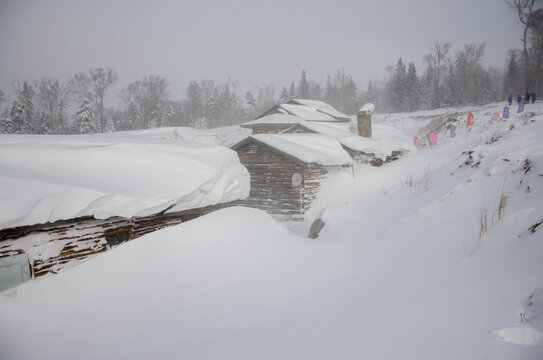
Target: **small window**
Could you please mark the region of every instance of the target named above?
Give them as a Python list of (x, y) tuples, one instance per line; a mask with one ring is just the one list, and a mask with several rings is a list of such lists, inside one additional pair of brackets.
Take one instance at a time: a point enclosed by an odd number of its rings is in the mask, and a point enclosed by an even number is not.
[(29, 260), (27, 255), (23, 253), (11, 256), (0, 258), (0, 292), (16, 286), (30, 280), (32, 276)]
[(292, 176), (292, 186), (295, 188), (297, 188), (301, 186), (303, 181), (303, 178), (301, 174), (296, 172)]

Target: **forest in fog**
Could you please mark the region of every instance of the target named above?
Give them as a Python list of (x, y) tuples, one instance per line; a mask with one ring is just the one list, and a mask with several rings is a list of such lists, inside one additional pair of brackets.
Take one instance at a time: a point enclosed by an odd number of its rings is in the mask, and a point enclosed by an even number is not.
[[(228, 78), (224, 81), (206, 80), (192, 81), (187, 85), (184, 99), (171, 99), (168, 78), (152, 75), (131, 82), (117, 94), (123, 107), (117, 109), (107, 103), (113, 85), (120, 81), (115, 68), (94, 68), (72, 75), (66, 83), (57, 78), (25, 79), (14, 80), (10, 89), (0, 89), (0, 133), (77, 134), (141, 129), (170, 126), (184, 126), (207, 128), (240, 124), (259, 115), (274, 105), (295, 98), (313, 99), (325, 101), (346, 114), (354, 114), (365, 103), (375, 103), (377, 112), (406, 112), (458, 105), (481, 104), (505, 99), (510, 93), (514, 97), (534, 92), (540, 94), (543, 87), (543, 10), (525, 6), (531, 1), (511, 1), (512, 16), (517, 16), (523, 27), (520, 49), (509, 49), (502, 68), (484, 67), (485, 43), (467, 44), (454, 49), (451, 43), (437, 41), (429, 46), (429, 51), (422, 56), (423, 68), (417, 69), (412, 59), (399, 58), (386, 68), (388, 76), (383, 79), (376, 79), (362, 86), (355, 83), (351, 74), (342, 68), (327, 76), (324, 83), (315, 80), (304, 70), (288, 84), (279, 85), (275, 84), (264, 85), (250, 91), (241, 92), (235, 79)], [(12, 91), (15, 99), (11, 104), (6, 101), (6, 91)]]

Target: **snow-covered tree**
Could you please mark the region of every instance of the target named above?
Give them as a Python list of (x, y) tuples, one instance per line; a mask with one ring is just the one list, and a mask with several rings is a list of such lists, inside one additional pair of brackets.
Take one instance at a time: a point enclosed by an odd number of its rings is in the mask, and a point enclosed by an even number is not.
[(289, 90), (289, 97), (290, 99), (294, 99), (296, 96), (296, 89), (294, 81), (292, 81)]
[(308, 99), (322, 100), (323, 96), (323, 92), (320, 83), (316, 82), (317, 81), (310, 80), (309, 83), (309, 94)]
[(392, 107), (393, 111), (405, 111), (405, 98), (407, 94), (406, 83), (407, 74), (405, 65), (400, 57), (393, 72), (392, 79), (391, 78), (390, 104)]
[(252, 91), (247, 91), (245, 95), (245, 99), (243, 111), (244, 113), (244, 119), (247, 120), (252, 118), (255, 114), (255, 112), (257, 104), (256, 100), (251, 92)]
[(13, 133), (13, 122), (9, 113), (7, 109), (6, 108), (0, 118), (0, 133), (6, 134), (11, 133)]
[(290, 100), (287, 89), (284, 85), (279, 96), (279, 101), (280, 103), (284, 103)]
[(33, 133), (33, 125), (34, 117), (33, 119), (34, 109), (33, 100), (34, 92), (31, 86), (26, 80), (20, 87), (19, 83), (15, 86), (20, 88), (17, 92), (17, 99), (13, 104), (10, 115), (13, 123), (13, 132), (18, 133)]
[(422, 104), (422, 94), (421, 89), (420, 82), (417, 76), (415, 64), (411, 61), (408, 66), (405, 83), (405, 90), (404, 99), (402, 104), (402, 108), (409, 112), (415, 111), (420, 109)]
[(129, 123), (133, 124), (133, 129), (140, 129), (161, 126), (166, 122), (169, 99), (169, 95), (168, 84), (165, 78), (154, 76), (148, 76), (142, 80), (131, 82), (126, 88), (121, 91), (120, 96), (123, 102), (126, 106), (126, 115), (129, 116)]
[(359, 107), (357, 91), (357, 87), (350, 74), (347, 74), (343, 69), (339, 69), (336, 73), (332, 83), (327, 82), (326, 97), (325, 97), (332, 106), (343, 112), (353, 114), (357, 111)]
[(258, 88), (257, 106), (256, 113), (259, 115), (270, 109), (271, 107), (275, 106), (277, 102), (276, 103), (275, 92), (276, 90), (274, 85), (267, 85), (259, 89)]
[(75, 115), (74, 128), (75, 132), (79, 134), (87, 134), (96, 133), (96, 126), (95, 126), (93, 109), (89, 101), (85, 99), (81, 104), (77, 110)]

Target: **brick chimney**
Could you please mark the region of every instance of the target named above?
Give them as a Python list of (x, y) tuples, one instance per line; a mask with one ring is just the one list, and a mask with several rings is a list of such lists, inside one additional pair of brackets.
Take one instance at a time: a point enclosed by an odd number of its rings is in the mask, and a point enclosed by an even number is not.
[(357, 113), (357, 121), (358, 135), (364, 137), (371, 138), (372, 134), (371, 125), (371, 120), (372, 112), (375, 107), (373, 104), (365, 104)]
[(371, 127), (371, 112), (369, 111), (359, 111), (357, 114), (357, 121), (358, 135), (364, 137), (371, 138), (372, 134)]

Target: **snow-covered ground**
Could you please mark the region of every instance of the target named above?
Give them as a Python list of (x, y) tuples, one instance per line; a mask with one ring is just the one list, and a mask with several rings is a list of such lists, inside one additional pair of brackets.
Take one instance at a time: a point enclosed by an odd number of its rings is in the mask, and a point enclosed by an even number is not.
[[(262, 211), (239, 207), (221, 210), (201, 218), (138, 238), (60, 274), (25, 284), (0, 296), (0, 359), (94, 359), (98, 358), (239, 359), (543, 359), (543, 224), (532, 233), (529, 229), (543, 220), (543, 103), (528, 104), (523, 114), (512, 113), (511, 119), (491, 122), (494, 112), (502, 110), (503, 104), (407, 114), (374, 115), (374, 122), (398, 127), (410, 136), (423, 138), (431, 130), (438, 132), (437, 147), (424, 146), (410, 156), (378, 168), (359, 165), (352, 176), (342, 175), (328, 179), (310, 217), (320, 215), (326, 224), (316, 241), (306, 237), (309, 224), (279, 224)], [(465, 124), (469, 110), (475, 114), (475, 125), (469, 130)], [(445, 124), (457, 124), (456, 137), (451, 138)]]

